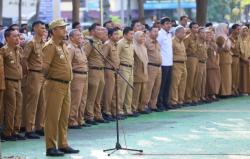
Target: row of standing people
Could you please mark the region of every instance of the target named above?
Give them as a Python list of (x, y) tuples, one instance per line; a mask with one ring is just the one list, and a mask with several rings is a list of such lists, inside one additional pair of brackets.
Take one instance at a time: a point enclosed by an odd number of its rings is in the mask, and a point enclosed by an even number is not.
[[(34, 23), (33, 28), (36, 33), (33, 39), (25, 46), (23, 51), (18, 45), (18, 36), (11, 29), (6, 31), (6, 44), (1, 51), (5, 75), (1, 81), (5, 82), (6, 90), (4, 94), (4, 116), (4, 129), (2, 137), (7, 140), (24, 139), (19, 133), (21, 121), (22, 103), (25, 116), (26, 138), (40, 138), (33, 132), (35, 125), (38, 133), (42, 131), (45, 122), (45, 132), (47, 155), (61, 155), (60, 150), (64, 152), (79, 152), (67, 146), (67, 127), (75, 128), (113, 121), (113, 117), (117, 115), (120, 120), (128, 116), (136, 117), (140, 114), (144, 114), (152, 111), (161, 111), (165, 109), (171, 109), (190, 104), (195, 105), (202, 101), (208, 101), (208, 98), (215, 100), (217, 94), (226, 95), (232, 95), (232, 82), (233, 78), (231, 69), (234, 65), (229, 61), (233, 54), (230, 50), (236, 48), (239, 60), (246, 62), (243, 58), (248, 56), (246, 43), (243, 39), (232, 46), (227, 37), (227, 25), (221, 24), (215, 29), (217, 40), (213, 35), (213, 30), (208, 28), (201, 28), (195, 23), (190, 24), (191, 33), (187, 35), (184, 27), (180, 26), (175, 28), (175, 35), (173, 39), (170, 30), (172, 26), (170, 19), (165, 17), (161, 21), (161, 29), (152, 26), (147, 33), (142, 31), (139, 22), (133, 23), (132, 27), (124, 27), (123, 32), (123, 37), (120, 41), (118, 30), (114, 28), (107, 30), (97, 24), (93, 24), (89, 30), (90, 35), (93, 42), (84, 42), (81, 32), (76, 29), (70, 31), (68, 45), (64, 45), (63, 39), (65, 35), (64, 29), (66, 25), (61, 19), (51, 23), (52, 37), (46, 44), (42, 39), (46, 26), (41, 22)], [(114, 69), (119, 69), (120, 73), (134, 86), (134, 91), (121, 77), (117, 79), (118, 97), (114, 97), (115, 81)], [(22, 102), (21, 83), (22, 69), (27, 73), (26, 86), (23, 92), (25, 101)], [(96, 49), (97, 49), (114, 64), (115, 68), (106, 63)], [(244, 78), (245, 82), (238, 88), (246, 89), (249, 78)], [(118, 115), (115, 111), (115, 98), (118, 98)], [(241, 76), (249, 76), (243, 68), (236, 71), (244, 70), (237, 78)], [(248, 28), (242, 27), (241, 39), (245, 38), (243, 32)], [(56, 142), (59, 134), (58, 145)], [(239, 90), (244, 93), (248, 91)]]

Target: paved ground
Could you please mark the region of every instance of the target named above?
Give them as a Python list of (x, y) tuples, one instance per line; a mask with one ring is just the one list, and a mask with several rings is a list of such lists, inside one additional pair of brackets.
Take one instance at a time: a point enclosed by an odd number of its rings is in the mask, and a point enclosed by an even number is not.
[[(79, 155), (67, 155), (61, 159), (246, 159), (250, 158), (250, 97), (240, 97), (238, 98), (228, 99), (213, 103), (194, 107), (187, 107), (177, 110), (158, 113), (153, 113), (149, 115), (143, 115), (137, 118), (131, 118), (121, 121), (121, 145), (130, 148), (143, 149), (143, 154), (137, 154), (133, 152), (120, 151), (109, 157), (101, 150), (114, 147), (116, 138), (115, 133), (115, 123), (104, 124), (80, 130), (69, 130), (69, 138), (71, 146), (75, 148), (79, 148), (81, 152)], [(7, 142), (3, 143), (1, 148), (3, 156), (20, 156), (29, 159), (42, 159), (46, 158), (45, 153), (45, 145), (43, 139), (39, 140), (29, 140), (17, 142)]]

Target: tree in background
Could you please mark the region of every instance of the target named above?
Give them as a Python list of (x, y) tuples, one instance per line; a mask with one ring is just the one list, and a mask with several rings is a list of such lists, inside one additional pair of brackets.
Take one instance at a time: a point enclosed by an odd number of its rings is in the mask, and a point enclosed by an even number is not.
[(75, 22), (79, 22), (80, 18), (79, 20), (79, 14), (80, 4), (80, 0), (72, 0), (73, 11), (72, 12), (72, 21)]
[(137, 0), (139, 12), (139, 18), (140, 22), (144, 23), (145, 21), (144, 7), (144, 0)]
[(196, 0), (196, 6), (197, 10), (196, 15), (196, 19), (197, 23), (201, 26), (204, 26), (206, 24), (207, 10), (207, 0)]
[(222, 0), (216, 1), (212, 0), (208, 0), (208, 11), (207, 15), (208, 17), (208, 21), (215, 22), (226, 22), (224, 21), (231, 22), (240, 22), (241, 20), (241, 16), (242, 12), (247, 4), (250, 3), (250, 1), (248, 0)]

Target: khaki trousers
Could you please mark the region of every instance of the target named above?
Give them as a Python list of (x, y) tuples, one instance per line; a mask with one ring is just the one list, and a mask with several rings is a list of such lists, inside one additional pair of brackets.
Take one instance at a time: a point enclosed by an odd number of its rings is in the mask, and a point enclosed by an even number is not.
[(105, 85), (103, 97), (103, 113), (110, 115), (112, 114), (115, 115), (114, 113), (115, 111), (115, 97), (114, 99), (115, 91), (115, 72), (112, 70), (106, 69), (105, 72)]
[(27, 100), (26, 96), (27, 97), (26, 95), (28, 94), (27, 91), (27, 84), (28, 86), (27, 81), (27, 74), (24, 74), (22, 79), (21, 82), (21, 89), (22, 93), (24, 96), (23, 95), (22, 106), (22, 117), (21, 128), (25, 128), (26, 124), (26, 98)]
[(6, 80), (6, 89), (4, 93), (4, 112), (5, 118), (4, 120), (5, 124), (5, 128), (3, 132), (4, 135), (6, 136), (10, 136), (19, 132), (21, 124), (22, 118), (22, 98), (21, 85), (21, 81), (15, 82), (17, 81), (14, 81)]
[(4, 101), (3, 102), (4, 97), (3, 99), (4, 95), (4, 90), (0, 90), (0, 127), (2, 128), (4, 124), (4, 107), (3, 103)]
[(104, 76), (104, 71), (102, 70), (90, 69), (88, 75), (88, 94), (87, 98), (86, 115), (86, 119), (89, 120), (99, 119), (103, 119), (101, 111), (101, 105), (100, 105), (104, 88), (105, 83)]
[[(120, 77), (118, 77), (118, 109), (119, 114), (124, 114), (124, 113), (128, 114), (132, 114), (132, 108), (131, 108), (133, 93), (133, 89)], [(120, 65), (120, 71), (123, 76), (127, 79), (129, 83), (133, 85), (133, 68), (128, 67)]]
[(232, 70), (231, 64), (221, 64), (220, 66), (221, 76), (221, 80), (220, 95), (225, 96), (232, 95), (232, 72), (231, 68)]
[(69, 124), (70, 126), (74, 126), (81, 125), (85, 123), (84, 119), (84, 115), (86, 106), (88, 89), (88, 75), (86, 74), (78, 74), (74, 73), (73, 75), (73, 79), (71, 83), (71, 103), (69, 119)]
[(184, 98), (186, 85), (187, 73), (186, 64), (184, 63), (174, 63), (173, 65), (172, 74), (171, 85), (170, 89), (170, 93), (171, 97), (170, 102), (172, 105), (179, 104), (185, 103), (184, 102)]
[(48, 80), (46, 80), (44, 85), (46, 106), (45, 123), (45, 131), (46, 149), (52, 148), (56, 148), (58, 145), (58, 148), (64, 148), (68, 146), (67, 136), (68, 126), (68, 121), (70, 109), (70, 84), (61, 83), (56, 81)]
[(43, 86), (45, 79), (43, 74), (42, 73), (34, 72), (30, 71), (27, 77), (27, 81), (26, 90), (27, 94), (25, 96), (26, 104), (25, 108), (26, 122), (26, 131), (29, 132), (33, 131), (36, 123), (36, 130), (39, 130), (43, 128), (44, 126), (45, 110), (44, 95), (44, 91)]
[(198, 64), (199, 62), (198, 58), (194, 57), (189, 57), (188, 56), (186, 65), (187, 69), (187, 79), (185, 95), (185, 101), (188, 102), (192, 102), (195, 98), (194, 91), (194, 87), (195, 83), (194, 82), (197, 71)]
[(145, 111), (145, 107), (147, 103), (146, 95), (147, 89), (147, 82), (134, 82), (134, 88), (132, 102), (132, 112)]
[(151, 76), (148, 79), (145, 97), (147, 102), (145, 103), (149, 105), (147, 106), (152, 109), (156, 109), (157, 107), (156, 108), (157, 99), (159, 94), (161, 82), (161, 67), (157, 67), (150, 65), (148, 65), (148, 74)]
[(205, 98), (206, 86), (206, 63), (202, 63), (200, 61), (197, 68), (197, 72), (194, 83), (195, 83), (194, 88), (195, 97), (195, 101), (200, 101), (198, 100), (203, 99)]
[(250, 81), (249, 83), (250, 79), (250, 64), (244, 61), (241, 61), (240, 64), (240, 82), (241, 80), (240, 84), (239, 89), (241, 93), (248, 93), (249, 95), (250, 91)]
[(240, 62), (239, 57), (236, 57), (232, 56), (232, 92), (235, 96), (236, 95), (239, 93), (239, 87), (240, 71)]

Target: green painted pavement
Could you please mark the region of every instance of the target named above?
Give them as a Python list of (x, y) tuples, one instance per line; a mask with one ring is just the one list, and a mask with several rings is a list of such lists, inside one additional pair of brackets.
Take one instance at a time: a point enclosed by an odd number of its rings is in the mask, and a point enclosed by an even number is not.
[[(110, 157), (101, 150), (114, 147), (116, 139), (115, 126), (115, 122), (94, 126), (80, 130), (69, 130), (69, 142), (72, 147), (80, 149), (80, 154), (76, 155), (66, 155), (61, 159), (150, 159), (245, 159), (250, 158), (250, 96), (222, 100), (221, 101), (194, 107), (186, 107), (181, 109), (158, 113), (152, 113), (148, 115), (142, 115), (137, 118), (131, 118), (121, 121), (120, 132), (121, 146), (130, 148), (143, 149), (144, 154), (137, 154), (133, 152), (119, 151)], [(50, 159), (45, 154), (45, 144), (43, 139), (38, 140), (30, 140), (14, 142), (3, 142), (1, 148), (3, 156), (20, 156), (29, 159)], [(126, 143), (124, 139), (126, 137)]]

